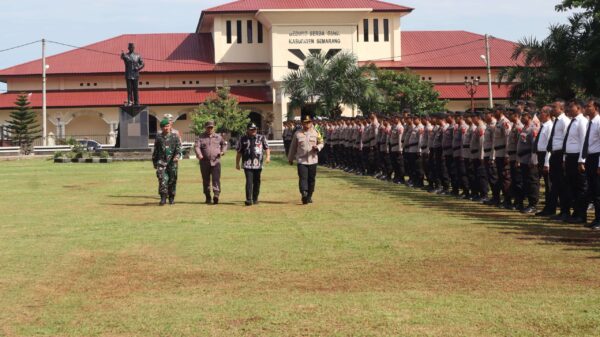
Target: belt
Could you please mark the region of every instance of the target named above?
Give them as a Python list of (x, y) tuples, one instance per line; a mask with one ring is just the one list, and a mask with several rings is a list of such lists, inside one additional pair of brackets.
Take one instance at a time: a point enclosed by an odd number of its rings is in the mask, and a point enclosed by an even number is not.
[(531, 153), (530, 151), (526, 151), (524, 152), (519, 152), (518, 155), (520, 157), (524, 156), (528, 154), (532, 154)]
[(467, 149), (465, 148), (470, 148), (470, 145), (463, 145), (462, 148)]
[(451, 145), (450, 147), (443, 147), (443, 150), (448, 150), (452, 149)]
[(479, 150), (471, 150), (471, 154), (476, 154), (478, 151)]
[(408, 147), (411, 147), (416, 146), (420, 143), (416, 142), (418, 143), (413, 143), (408, 145)]
[(561, 150), (556, 150), (551, 152), (553, 153), (551, 154), (561, 154), (565, 153)]
[(508, 154), (511, 155), (515, 155), (516, 153), (516, 151), (508, 151)]
[(492, 149), (484, 149), (484, 152), (487, 153), (492, 151)]
[(460, 147), (454, 147), (453, 150), (456, 150), (454, 151), (459, 150), (462, 148)]
[(507, 148), (505, 147), (507, 146), (504, 145), (500, 146), (494, 147), (495, 150), (501, 150)]
[(421, 150), (427, 149), (427, 146), (423, 146), (422, 145)]

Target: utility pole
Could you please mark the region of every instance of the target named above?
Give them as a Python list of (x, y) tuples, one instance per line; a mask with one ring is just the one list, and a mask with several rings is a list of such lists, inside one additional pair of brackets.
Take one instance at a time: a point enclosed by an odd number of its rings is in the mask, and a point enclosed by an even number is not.
[(46, 92), (46, 71), (47, 69), (45, 52), (46, 44), (46, 40), (42, 38), (42, 97), (42, 104), (43, 126), (43, 133), (42, 137), (43, 141), (43, 146), (47, 146), (47, 115)]
[(493, 108), (494, 106), (493, 100), (491, 70), (490, 48), (489, 40), (489, 36), (487, 33), (485, 36), (486, 62), (487, 70), (488, 82), (488, 86), (489, 104), (489, 108)]

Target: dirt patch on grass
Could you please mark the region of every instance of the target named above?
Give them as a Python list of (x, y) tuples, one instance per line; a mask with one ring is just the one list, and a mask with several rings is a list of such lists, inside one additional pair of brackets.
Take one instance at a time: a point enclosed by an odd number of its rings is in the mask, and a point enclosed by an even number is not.
[(219, 287), (240, 281), (241, 276), (230, 272), (224, 271), (207, 270), (187, 265), (182, 260), (175, 256), (160, 253), (150, 248), (144, 248), (132, 251), (123, 251), (114, 253), (99, 251), (80, 251), (70, 254), (62, 265), (55, 270), (52, 275), (35, 287), (36, 293), (50, 301), (69, 295), (85, 296), (90, 299), (120, 299), (129, 297), (141, 292), (163, 292), (178, 288), (201, 287)]
[(308, 273), (285, 274), (281, 278), (281, 283), (267, 286), (289, 288), (297, 291), (318, 292), (406, 291), (410, 290), (446, 293), (451, 292), (525, 292), (535, 290), (560, 288), (567, 284), (572, 286), (593, 289), (600, 289), (597, 279), (592, 273), (587, 273), (579, 266), (557, 269), (554, 266), (542, 263), (529, 256), (496, 255), (474, 260), (451, 261), (446, 259), (432, 259), (416, 262), (405, 262), (382, 264), (359, 263), (352, 267), (329, 270), (314, 270)]

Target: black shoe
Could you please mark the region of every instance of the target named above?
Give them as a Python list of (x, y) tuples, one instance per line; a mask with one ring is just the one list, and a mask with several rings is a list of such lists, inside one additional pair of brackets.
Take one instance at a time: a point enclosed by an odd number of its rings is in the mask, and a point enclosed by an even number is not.
[(498, 206), (500, 203), (500, 201), (496, 199), (492, 199), (490, 200), (486, 203), (484, 203), (485, 205), (492, 206)]
[(215, 197), (217, 196), (213, 197), (213, 204), (215, 204), (215, 205), (219, 204), (219, 197)]
[(555, 212), (551, 212), (546, 210), (542, 210), (542, 211), (536, 213), (535, 216), (543, 217), (554, 216), (555, 214)]
[(306, 192), (302, 192), (302, 204), (304, 205), (308, 204), (308, 193)]
[(159, 206), (164, 206), (166, 203), (167, 196), (165, 195), (161, 195), (161, 199), (159, 203)]
[(259, 202), (258, 198), (254, 198), (256, 199), (253, 199), (253, 203), (254, 205), (258, 205), (259, 203)]
[(593, 227), (590, 228), (595, 231), (600, 231), (600, 224), (597, 225)]
[(592, 229), (595, 227), (600, 226), (600, 220), (594, 220), (593, 222), (585, 224), (585, 226), (584, 227)]
[(479, 200), (482, 204), (486, 205), (490, 203), (491, 201), (492, 200), (486, 197), (484, 197)]
[(172, 205), (175, 203), (175, 197), (174, 195), (170, 195), (169, 198), (169, 204)]
[(537, 212), (535, 211), (537, 211), (535, 207), (531, 206), (529, 207), (528, 207), (522, 210), (521, 213), (526, 214), (533, 214)]
[(205, 204), (212, 204), (211, 196), (210, 195), (206, 195)]
[(572, 216), (574, 217), (570, 217), (566, 222), (568, 222), (570, 224), (583, 224), (587, 223), (586, 219), (583, 218), (578, 216)]
[(246, 201), (245, 202), (246, 207), (247, 206), (251, 206), (253, 203), (253, 202), (248, 200)]

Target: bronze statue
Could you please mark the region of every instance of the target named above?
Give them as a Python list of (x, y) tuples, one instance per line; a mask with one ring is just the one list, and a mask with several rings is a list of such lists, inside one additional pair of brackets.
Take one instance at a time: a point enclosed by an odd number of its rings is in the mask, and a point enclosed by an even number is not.
[(125, 74), (127, 86), (128, 99), (126, 105), (129, 106), (139, 106), (139, 96), (138, 89), (139, 73), (145, 66), (143, 61), (141, 55), (135, 53), (135, 46), (133, 43), (129, 43), (128, 48), (128, 53), (122, 52), (121, 57), (125, 64)]

